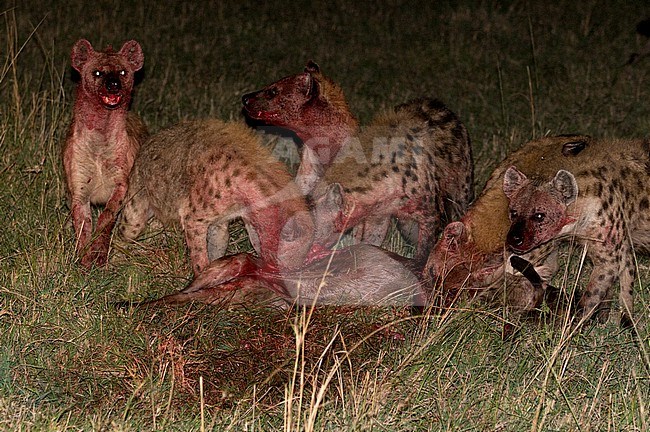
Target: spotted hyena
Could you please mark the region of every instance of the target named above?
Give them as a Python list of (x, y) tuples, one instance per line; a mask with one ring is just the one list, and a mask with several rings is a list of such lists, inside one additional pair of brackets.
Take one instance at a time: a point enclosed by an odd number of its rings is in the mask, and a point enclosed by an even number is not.
[[(161, 299), (158, 303), (180, 303), (191, 300), (209, 302), (247, 299), (249, 294), (266, 296), (270, 291), (286, 301), (302, 303), (312, 299), (318, 304), (369, 302), (397, 298), (405, 302), (421, 303), (420, 286), (412, 273), (396, 259), (376, 248), (368, 247), (326, 252), (313, 248), (314, 222), (303, 195), (283, 164), (275, 159), (251, 130), (243, 125), (212, 120), (184, 122), (160, 132), (144, 143), (131, 175), (128, 199), (122, 215), (119, 231), (127, 239), (137, 238), (150, 218), (154, 217), (167, 226), (180, 225), (184, 232), (195, 276), (194, 281), (183, 291)], [(240, 216), (255, 239), (260, 257), (245, 253), (222, 257), (228, 242), (227, 222)], [(219, 259), (209, 260), (208, 241), (215, 241)]]
[[(215, 119), (185, 122), (166, 129), (152, 136), (144, 143), (136, 161), (130, 179), (128, 199), (124, 209), (119, 231), (124, 238), (134, 239), (141, 233), (150, 217), (154, 217), (167, 226), (179, 226), (183, 229), (195, 276), (199, 275), (210, 263), (208, 247), (215, 251), (213, 258), (221, 257), (225, 252), (228, 242), (228, 221), (241, 217), (250, 229), (250, 233), (255, 237), (262, 260), (272, 266), (300, 267), (313, 243), (313, 221), (304, 199), (284, 165), (274, 158), (267, 149), (261, 146), (258, 137), (246, 126), (235, 123), (226, 123)], [(208, 230), (213, 244), (208, 245)]]
[(594, 143), (583, 152), (590, 157), (588, 164), (574, 167), (569, 171), (560, 169), (554, 178), (548, 182), (541, 183), (533, 181), (513, 166), (506, 171), (504, 178), (504, 191), (509, 200), (509, 209), (511, 224), (507, 237), (507, 245), (516, 253), (521, 254), (552, 240), (564, 238), (574, 239), (587, 246), (587, 255), (594, 266), (587, 286), (579, 302), (583, 319), (596, 312), (599, 318), (604, 319), (608, 316), (614, 285), (617, 279), (620, 283), (619, 299), (623, 325), (631, 325), (633, 316), (633, 297), (632, 290), (635, 278), (635, 248), (646, 250), (650, 245), (650, 140), (602, 140)]
[[(250, 117), (293, 130), (304, 142), (305, 148), (320, 149), (322, 165), (327, 168), (322, 181), (308, 181), (308, 188), (313, 200), (319, 228), (326, 234), (329, 228), (337, 233), (356, 226), (355, 238), (360, 241), (379, 246), (385, 237), (391, 216), (417, 223), (416, 260), (424, 262), (443, 222), (458, 218), (463, 214), (473, 197), (473, 165), (470, 141), (466, 129), (457, 116), (438, 100), (427, 98), (416, 99), (379, 115), (370, 125), (360, 130), (355, 116), (351, 113), (340, 88), (330, 80), (324, 78), (315, 64), (310, 63), (304, 74), (283, 79), (258, 92), (243, 96), (244, 109)], [(339, 236), (330, 235), (329, 243)]]
[[(448, 300), (464, 293), (492, 296), (504, 286), (504, 278), (507, 278), (505, 298), (508, 305), (520, 310), (528, 310), (539, 306), (545, 294), (539, 288), (518, 277), (518, 273), (513, 271), (508, 258), (511, 254), (506, 245), (507, 234), (510, 228), (508, 201), (503, 189), (504, 174), (511, 165), (515, 164), (530, 177), (544, 182), (550, 180), (559, 169), (571, 169), (590, 163), (596, 141), (587, 135), (560, 135), (531, 141), (507, 157), (493, 172), (480, 195), (461, 219), (446, 226), (440, 239), (432, 251), (423, 272), (423, 281)], [(525, 256), (533, 264), (543, 280), (547, 282), (557, 270), (557, 250), (551, 242), (541, 247), (532, 250)]]
[(285, 128), (294, 132), (303, 143), (301, 161), (296, 177), (296, 182), (304, 194), (308, 195), (322, 177), (350, 136), (354, 136), (358, 129), (358, 122), (349, 109), (342, 90), (339, 85), (323, 74), (316, 63), (309, 61), (306, 65), (303, 73), (291, 75), (281, 79), (256, 92), (245, 94), (242, 99), (244, 113), (249, 119), (269, 125)]
[[(141, 143), (147, 136), (146, 128), (140, 119), (129, 110), (134, 84), (134, 73), (142, 68), (144, 59), (141, 47), (135, 40), (127, 41), (118, 52), (109, 47), (103, 51), (95, 51), (87, 40), (81, 39), (72, 48), (71, 57), (72, 67), (80, 74), (80, 81), (77, 86), (72, 122), (67, 133), (63, 150), (63, 162), (71, 211), (71, 216), (76, 236), (77, 252), (83, 266), (104, 265), (107, 261), (109, 245), (112, 231), (128, 187), (128, 176)], [(94, 232), (90, 205), (104, 205)]]

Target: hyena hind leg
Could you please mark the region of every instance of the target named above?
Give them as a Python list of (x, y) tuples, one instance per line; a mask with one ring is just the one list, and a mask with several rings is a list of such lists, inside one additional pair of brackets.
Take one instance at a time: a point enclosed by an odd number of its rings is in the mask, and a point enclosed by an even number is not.
[[(625, 263), (634, 263), (634, 260), (622, 257), (619, 272), (620, 291), (619, 292), (619, 306), (621, 313), (620, 323), (621, 327), (629, 328), (634, 326), (633, 317), (634, 305), (633, 292), (633, 288), (636, 276), (636, 271), (634, 264), (628, 265)], [(630, 249), (628, 257), (633, 253)], [(610, 297), (614, 297), (611, 294)]]
[(397, 219), (397, 228), (402, 238), (412, 245), (417, 244), (419, 232), (419, 228), (417, 222), (411, 219), (399, 218), (401, 219)]
[(127, 199), (118, 221), (118, 232), (121, 238), (128, 240), (135, 240), (144, 230), (148, 221), (152, 216), (151, 212), (149, 208), (149, 204), (143, 192), (139, 192)]

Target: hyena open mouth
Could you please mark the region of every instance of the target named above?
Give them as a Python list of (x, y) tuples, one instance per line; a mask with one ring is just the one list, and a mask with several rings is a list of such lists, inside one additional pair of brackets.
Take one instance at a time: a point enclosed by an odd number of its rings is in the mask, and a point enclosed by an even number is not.
[(101, 86), (98, 92), (99, 97), (106, 108), (110, 109), (114, 109), (120, 106), (124, 98), (124, 94), (122, 90), (124, 86), (120, 78), (121, 73), (119, 72), (113, 71), (105, 75)]
[(102, 102), (107, 108), (112, 109), (116, 108), (121, 104), (122, 100), (122, 95), (120, 94), (101, 94), (100, 97)]

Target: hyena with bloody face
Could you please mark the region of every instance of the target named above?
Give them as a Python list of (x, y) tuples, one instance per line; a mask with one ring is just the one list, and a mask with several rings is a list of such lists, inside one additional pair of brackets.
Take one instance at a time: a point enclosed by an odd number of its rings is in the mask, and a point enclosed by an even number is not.
[[(446, 226), (440, 239), (434, 248), (423, 271), (423, 280), (443, 296), (443, 304), (464, 293), (474, 296), (504, 298), (498, 293), (507, 278), (505, 302), (516, 310), (527, 311), (540, 305), (545, 292), (514, 273), (508, 258), (511, 254), (505, 243), (510, 226), (508, 200), (502, 187), (505, 171), (514, 164), (530, 177), (547, 181), (553, 177), (559, 169), (570, 169), (591, 164), (592, 151), (587, 152), (597, 141), (586, 135), (563, 135), (553, 137), (546, 137), (529, 142), (511, 154), (494, 170), (481, 194), (461, 219)], [(543, 280), (548, 281), (557, 270), (557, 248), (550, 242), (530, 251), (525, 257), (533, 264)]]
[(613, 293), (613, 286), (618, 278), (620, 285), (619, 299), (621, 312), (621, 324), (628, 327), (633, 321), (633, 288), (636, 271), (634, 249), (647, 250), (650, 246), (650, 140), (604, 140), (591, 143), (583, 152), (589, 162), (583, 165), (571, 167), (571, 171), (559, 170), (551, 181), (542, 183), (532, 180), (513, 166), (504, 173), (504, 191), (509, 200), (509, 209), (511, 224), (507, 237), (507, 244), (515, 253), (522, 254), (550, 241), (563, 238), (574, 239), (587, 246), (587, 255), (594, 266), (588, 284), (579, 302), (582, 319), (596, 313), (601, 320), (607, 318)]
[(242, 99), (245, 114), (250, 119), (269, 125), (285, 128), (294, 132), (303, 143), (301, 161), (296, 177), (296, 181), (304, 195), (310, 194), (349, 137), (355, 135), (358, 129), (358, 122), (350, 111), (341, 88), (333, 81), (322, 74), (318, 65), (311, 60), (306, 65), (303, 73), (288, 76), (273, 83), (258, 91), (244, 95)]
[[(80, 75), (80, 81), (77, 86), (72, 122), (67, 133), (63, 150), (63, 163), (71, 211), (71, 216), (76, 236), (77, 252), (83, 266), (103, 265), (107, 262), (111, 233), (128, 188), (128, 177), (140, 145), (147, 136), (147, 129), (137, 115), (129, 111), (134, 82), (134, 73), (142, 68), (144, 59), (141, 47), (135, 40), (127, 41), (117, 53), (111, 47), (99, 52), (95, 51), (87, 40), (81, 39), (72, 47), (71, 58), (72, 66)], [(90, 205), (104, 205), (94, 232)]]
[(370, 125), (360, 130), (356, 119), (351, 112), (339, 87), (321, 74), (317, 64), (309, 62), (304, 74), (285, 78), (243, 98), (244, 110), (249, 117), (292, 130), (303, 140), (305, 148), (320, 149), (319, 155), (327, 155), (319, 167), (328, 167), (321, 182), (315, 181), (320, 175), (312, 177), (303, 190), (311, 193), (320, 232), (319, 241), (332, 231), (324, 243), (333, 243), (338, 237), (337, 233), (356, 226), (355, 236), (359, 241), (380, 245), (387, 232), (391, 215), (403, 220), (416, 222), (418, 226), (416, 260), (424, 263), (443, 221), (454, 220), (463, 214), (473, 197), (473, 165), (471, 147), (467, 131), (456, 115), (436, 99), (423, 98), (411, 101), (379, 115)]
[[(243, 125), (212, 120), (202, 120), (182, 123), (157, 133), (144, 143), (131, 173), (128, 197), (122, 216), (119, 231), (124, 238), (134, 239), (141, 233), (150, 217), (154, 217), (167, 226), (180, 225), (183, 229), (194, 272), (194, 280), (185, 290), (154, 302), (175, 304), (193, 300), (209, 303), (224, 300), (239, 302), (274, 293), (284, 300), (301, 302), (320, 294), (317, 303), (376, 301), (395, 297), (406, 303), (423, 301), (419, 293), (421, 288), (416, 278), (407, 279), (408, 271), (396, 260), (374, 247), (332, 252), (335, 257), (323, 256), (320, 250), (312, 250), (314, 223), (303, 195), (282, 163), (275, 159), (251, 130)], [(228, 244), (228, 221), (238, 217), (242, 218), (258, 249), (259, 258), (243, 253), (222, 257)], [(216, 260), (210, 261), (208, 248), (213, 249)]]

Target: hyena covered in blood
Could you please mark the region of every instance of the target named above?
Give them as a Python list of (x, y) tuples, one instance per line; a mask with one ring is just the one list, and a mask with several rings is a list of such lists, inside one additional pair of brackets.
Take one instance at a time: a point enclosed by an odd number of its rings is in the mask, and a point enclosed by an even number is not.
[[(129, 175), (139, 148), (147, 135), (146, 128), (138, 116), (129, 110), (134, 84), (134, 73), (142, 68), (144, 59), (142, 49), (136, 41), (127, 41), (118, 52), (109, 47), (103, 51), (95, 51), (87, 40), (81, 39), (72, 48), (71, 57), (72, 67), (80, 74), (80, 81), (77, 86), (72, 122), (67, 133), (63, 150), (63, 162), (71, 210), (71, 216), (76, 236), (77, 252), (83, 266), (104, 265), (107, 261), (112, 230), (127, 191)], [(90, 205), (104, 205), (94, 232)]]
[(504, 191), (509, 200), (509, 209), (511, 224), (507, 237), (507, 244), (515, 253), (522, 254), (550, 241), (563, 238), (574, 239), (586, 245), (587, 255), (594, 266), (588, 284), (579, 302), (582, 319), (595, 314), (602, 320), (608, 317), (615, 282), (620, 281), (619, 303), (622, 325), (631, 325), (633, 317), (633, 288), (636, 272), (635, 249), (647, 251), (650, 246), (650, 140), (602, 140), (594, 142), (583, 151), (587, 163), (559, 170), (553, 179), (542, 184), (530, 178), (513, 166), (506, 171), (504, 177)]
[(303, 143), (301, 161), (296, 177), (296, 181), (304, 195), (310, 194), (327, 169), (334, 161), (339, 151), (358, 130), (358, 121), (351, 113), (340, 86), (321, 73), (319, 66), (310, 60), (305, 67), (303, 73), (287, 76), (267, 86), (262, 90), (244, 95), (242, 99), (245, 114), (250, 119), (269, 125), (285, 128), (294, 132)]
[(134, 239), (141, 233), (150, 217), (154, 217), (166, 226), (179, 226), (183, 229), (195, 277), (209, 265), (208, 232), (211, 227), (209, 239), (216, 258), (223, 256), (228, 244), (228, 221), (241, 217), (254, 233), (262, 260), (272, 265), (301, 266), (313, 241), (313, 221), (303, 197), (284, 166), (259, 144), (259, 140), (248, 127), (235, 123), (226, 123), (216, 119), (185, 122), (166, 129), (154, 135), (144, 143), (131, 174), (128, 197), (122, 216), (119, 232), (125, 238)]
[[(355, 237), (361, 241), (379, 246), (386, 235), (391, 216), (418, 224), (416, 261), (424, 262), (443, 222), (461, 217), (473, 197), (473, 165), (470, 141), (465, 127), (454, 113), (437, 100), (426, 98), (417, 99), (398, 106), (376, 117), (370, 125), (360, 130), (356, 118), (351, 112), (339, 87), (330, 80), (323, 77), (318, 66), (311, 61), (303, 74), (285, 78), (243, 98), (244, 109), (249, 117), (292, 130), (303, 140), (305, 148), (320, 149), (322, 167), (328, 167), (321, 182), (308, 181), (319, 228), (325, 235), (328, 229), (338, 232), (357, 226)], [(330, 244), (339, 235), (330, 235)]]
[[(154, 217), (167, 226), (179, 225), (183, 229), (191, 260), (195, 279), (184, 291), (160, 301), (164, 303), (176, 303), (192, 300), (213, 302), (231, 295), (240, 298), (252, 292), (274, 292), (284, 299), (308, 298), (324, 283), (323, 296), (318, 303), (340, 298), (344, 301), (361, 301), (359, 296), (364, 294), (373, 299), (395, 296), (415, 302), (421, 286), (408, 280), (398, 287), (406, 273), (397, 271), (400, 263), (380, 250), (369, 248), (352, 250), (348, 259), (345, 251), (334, 252), (333, 262), (342, 268), (331, 278), (325, 276), (330, 257), (313, 250), (314, 222), (303, 195), (282, 163), (275, 159), (251, 130), (243, 125), (212, 120), (202, 120), (182, 123), (159, 132), (144, 143), (131, 175), (128, 199), (123, 212), (119, 231), (126, 239), (134, 239), (141, 233), (150, 217)], [(258, 247), (259, 257), (244, 253), (219, 258), (210, 262), (207, 241), (215, 242), (216, 256), (223, 256), (228, 242), (227, 222), (241, 216)], [(355, 286), (359, 293), (355, 296), (351, 294)], [(394, 276), (386, 277), (389, 270)]]
[[(509, 253), (506, 243), (507, 234), (510, 228), (508, 200), (503, 190), (503, 180), (506, 170), (514, 164), (530, 177), (545, 182), (552, 178), (559, 169), (570, 169), (589, 164), (592, 152), (585, 152), (597, 141), (586, 135), (563, 135), (543, 138), (529, 142), (508, 156), (493, 172), (480, 195), (461, 219), (446, 226), (440, 239), (434, 248), (423, 271), (423, 280), (446, 298), (443, 302), (463, 294), (504, 298), (497, 290), (504, 286), (504, 276), (507, 280), (506, 303), (519, 310), (529, 310), (539, 306), (545, 293), (518, 276), (513, 270), (508, 259)], [(526, 256), (545, 282), (557, 271), (557, 251), (551, 242), (529, 252)]]

